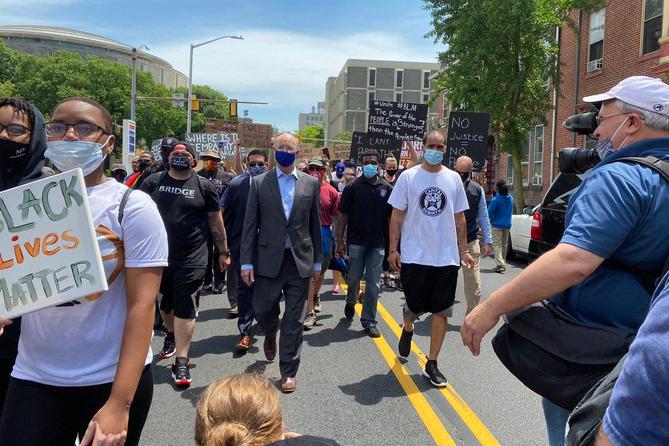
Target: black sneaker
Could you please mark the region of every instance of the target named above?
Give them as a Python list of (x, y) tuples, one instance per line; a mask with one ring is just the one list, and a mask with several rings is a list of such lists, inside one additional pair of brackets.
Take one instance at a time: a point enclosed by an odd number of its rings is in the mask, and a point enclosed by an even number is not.
[(372, 338), (377, 338), (381, 336), (381, 334), (378, 328), (374, 325), (368, 325), (364, 330), (367, 334), (369, 336)]
[(162, 359), (166, 359), (170, 358), (174, 356), (176, 352), (176, 346), (175, 342), (174, 333), (167, 333), (165, 338), (163, 347), (159, 354)]
[(398, 344), (398, 352), (401, 357), (406, 358), (409, 356), (411, 349), (411, 344), (413, 335), (413, 331), (409, 332), (405, 331), (402, 325), (402, 332)]
[(424, 375), (430, 380), (431, 384), (437, 387), (444, 387), (447, 385), (447, 381), (443, 374), (438, 369), (436, 360), (427, 360), (424, 371)]
[(355, 303), (353, 302), (346, 302), (344, 310), (345, 317), (349, 319), (353, 319), (355, 312)]
[(172, 377), (175, 385), (182, 387), (187, 387), (191, 385), (192, 381), (189, 370), (189, 359), (187, 358), (177, 357), (174, 364), (172, 366)]

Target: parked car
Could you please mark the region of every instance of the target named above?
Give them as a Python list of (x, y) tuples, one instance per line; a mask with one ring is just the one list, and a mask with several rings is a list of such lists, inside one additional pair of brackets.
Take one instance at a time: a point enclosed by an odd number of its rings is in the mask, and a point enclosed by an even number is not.
[(512, 225), (510, 230), (507, 251), (507, 259), (512, 259), (518, 255), (529, 256), (529, 250), (531, 230), (533, 219), (533, 214), (539, 209), (539, 205), (534, 208), (527, 207), (522, 214), (512, 215)]

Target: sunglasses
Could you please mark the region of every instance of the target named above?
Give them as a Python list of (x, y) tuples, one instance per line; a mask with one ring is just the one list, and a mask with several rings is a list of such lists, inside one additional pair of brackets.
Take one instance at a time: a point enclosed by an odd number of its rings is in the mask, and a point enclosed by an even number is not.
[(265, 162), (261, 161), (251, 161), (253, 162), (249, 162), (249, 167), (263, 167), (265, 166)]
[(324, 171), (325, 169), (324, 167), (316, 166), (308, 166), (308, 170), (311, 171)]
[(83, 122), (71, 124), (56, 122), (44, 123), (44, 128), (48, 137), (60, 138), (65, 136), (69, 128), (73, 128), (75, 135), (80, 138), (89, 138), (100, 133), (108, 134), (108, 132), (103, 128), (95, 124)]
[(0, 124), (0, 134), (4, 130), (6, 130), (7, 134), (14, 137), (21, 136), (27, 133), (31, 130), (20, 124), (14, 124), (4, 125)]

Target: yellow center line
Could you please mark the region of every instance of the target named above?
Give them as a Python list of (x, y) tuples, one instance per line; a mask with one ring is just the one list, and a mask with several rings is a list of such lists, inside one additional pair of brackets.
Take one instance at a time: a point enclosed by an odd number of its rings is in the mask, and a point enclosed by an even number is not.
[[(456, 446), (455, 442), (425, 397), (416, 385), (406, 369), (399, 360), (384, 337), (373, 338), (373, 340), (379, 351), (407, 395), (414, 408), (438, 446)], [(356, 311), (359, 317), (361, 314), (361, 305), (356, 303)]]

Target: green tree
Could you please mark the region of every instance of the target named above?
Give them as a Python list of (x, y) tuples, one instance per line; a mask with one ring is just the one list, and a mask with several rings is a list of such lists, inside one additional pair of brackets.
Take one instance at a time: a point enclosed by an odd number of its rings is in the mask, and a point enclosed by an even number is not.
[(333, 138), (332, 139), (328, 138), (332, 145), (341, 144), (349, 144), (352, 142), (352, 138), (353, 134), (351, 131), (345, 131), (338, 134)]
[(521, 162), (523, 140), (537, 120), (544, 121), (546, 113), (551, 109), (549, 85), (560, 88), (559, 43), (555, 39), (556, 28), (566, 24), (574, 28), (569, 12), (578, 8), (591, 12), (604, 5), (603, 0), (425, 0), (426, 8), (431, 12), (433, 29), (426, 35), (446, 45), (448, 49), (439, 55), (440, 61), (448, 67), (435, 81), (437, 91), (443, 91), (455, 110), (490, 112), (492, 121), (492, 130), (499, 133), (498, 150), (512, 154), (514, 177), (513, 186), (517, 210), (524, 208), (523, 180)]
[(301, 137), (301, 142), (304, 144), (311, 144), (315, 147), (324, 147), (324, 125), (316, 125), (304, 127), (302, 130), (298, 131), (298, 133)]

